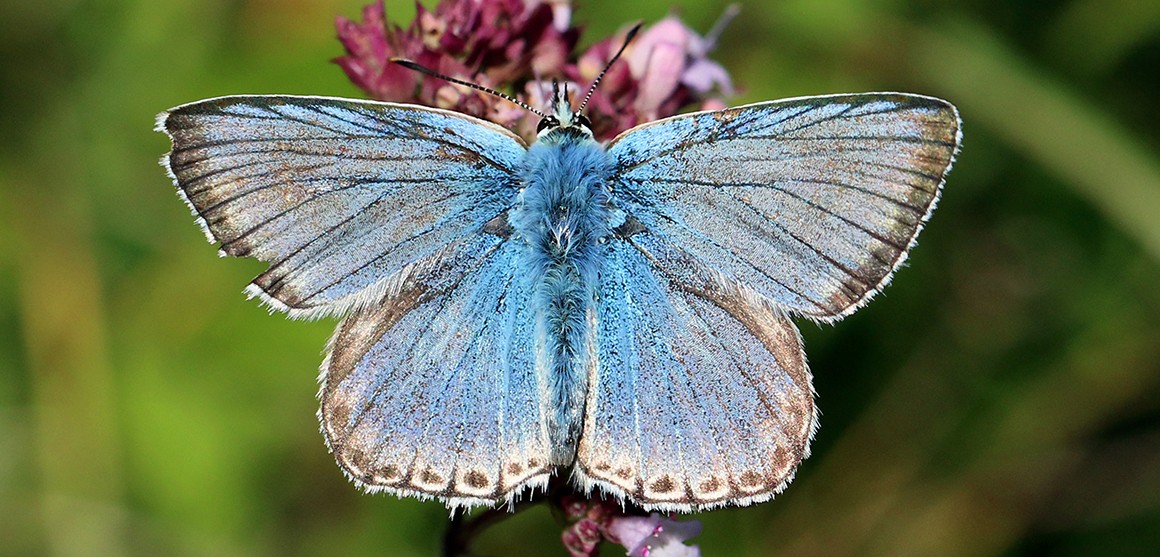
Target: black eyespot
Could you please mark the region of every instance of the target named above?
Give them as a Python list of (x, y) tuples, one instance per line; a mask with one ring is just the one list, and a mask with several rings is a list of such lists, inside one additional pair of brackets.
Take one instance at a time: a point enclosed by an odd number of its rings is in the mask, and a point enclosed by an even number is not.
[(537, 126), (537, 133), (542, 132), (547, 129), (561, 126), (558, 120), (555, 116), (549, 116), (540, 120)]
[(591, 132), (592, 130), (592, 125), (591, 121), (587, 116), (583, 114), (577, 115), (577, 120), (580, 125), (586, 128)]

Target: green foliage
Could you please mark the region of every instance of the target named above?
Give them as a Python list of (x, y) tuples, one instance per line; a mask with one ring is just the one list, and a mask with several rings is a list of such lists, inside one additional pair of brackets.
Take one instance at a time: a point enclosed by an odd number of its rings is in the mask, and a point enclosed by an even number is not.
[[(1128, 0), (1059, 3), (786, 1), (750, 3), (724, 36), (718, 56), (744, 90), (737, 103), (800, 95), (895, 89), (941, 96), (958, 104), (964, 117), (965, 145), (937, 213), (910, 261), (883, 297), (836, 327), (802, 324), (824, 414), (815, 450), (786, 494), (760, 507), (709, 512), (699, 541), (706, 555), (1153, 555), (1160, 552), (1160, 182), (1159, 133), (1160, 3)], [(157, 111), (200, 98), (234, 93), (358, 94), (330, 59), (341, 53), (332, 25), (334, 15), (356, 16), (363, 0), (7, 2), (0, 13), (0, 345), (0, 555), (433, 555), (447, 514), (440, 504), (357, 494), (325, 451), (314, 416), (315, 369), (333, 322), (292, 323), (245, 300), (239, 291), (262, 266), (250, 261), (217, 259), (155, 161), (169, 146), (151, 127)], [(493, 529), (482, 546), (494, 554), (562, 554), (552, 517), (534, 512)], [(670, 2), (586, 0), (576, 15), (591, 42), (636, 19), (657, 20)], [(708, 28), (725, 3), (685, 1), (680, 13), (693, 27)], [(405, 22), (415, 12), (407, 2), (387, 2), (390, 18)]]

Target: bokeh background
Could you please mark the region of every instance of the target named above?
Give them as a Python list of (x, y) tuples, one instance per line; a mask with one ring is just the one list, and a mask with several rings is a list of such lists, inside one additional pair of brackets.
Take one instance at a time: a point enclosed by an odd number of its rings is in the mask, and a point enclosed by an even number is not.
[[(834, 327), (801, 322), (824, 415), (813, 453), (788, 491), (765, 505), (702, 514), (704, 555), (1160, 555), (1160, 75), (1160, 3), (1136, 0), (1000, 1), (748, 0), (715, 55), (743, 88), (735, 103), (821, 93), (900, 89), (944, 97), (961, 107), (965, 144), (934, 219), (894, 284), (868, 307)], [(333, 28), (334, 15), (358, 16), (363, 0), (48, 0), (0, 3), (0, 555), (434, 555), (447, 514), (440, 504), (360, 494), (344, 479), (323, 445), (315, 417), (316, 367), (334, 322), (292, 322), (245, 299), (240, 290), (263, 266), (251, 260), (219, 260), (156, 163), (169, 144), (151, 129), (156, 112), (187, 101), (231, 93), (285, 93), (360, 96), (330, 59), (342, 53)], [(654, 21), (676, 8), (694, 28), (709, 29), (725, 2), (586, 0), (576, 11), (588, 45), (635, 19)], [(478, 548), (495, 555), (560, 555), (559, 528), (542, 508), (491, 529)], [(405, 24), (415, 12), (409, 2), (389, 1), (388, 17)]]

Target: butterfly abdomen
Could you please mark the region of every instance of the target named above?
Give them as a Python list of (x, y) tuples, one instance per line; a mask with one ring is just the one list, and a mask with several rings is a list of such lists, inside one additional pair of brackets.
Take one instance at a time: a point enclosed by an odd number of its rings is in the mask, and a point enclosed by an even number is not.
[(607, 182), (612, 170), (612, 162), (599, 144), (584, 134), (568, 128), (551, 131), (530, 148), (522, 169), (523, 188), (517, 206), (511, 213), (510, 223), (519, 238), (526, 242), (527, 286), (532, 289), (531, 301), (537, 338), (537, 372), (543, 392), (554, 464), (570, 464), (573, 458), (582, 423), (584, 401), (587, 393), (586, 374), (583, 363), (587, 357), (586, 337), (587, 317), (595, 289), (599, 267), (598, 240), (610, 233), (610, 212)]

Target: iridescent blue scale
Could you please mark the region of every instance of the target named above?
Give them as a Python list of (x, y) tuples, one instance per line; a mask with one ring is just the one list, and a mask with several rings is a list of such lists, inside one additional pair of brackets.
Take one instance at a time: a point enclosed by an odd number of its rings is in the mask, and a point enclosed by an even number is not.
[(320, 420), (329, 447), (351, 480), (370, 491), (439, 498), (451, 507), (506, 502), (558, 475), (651, 509), (683, 511), (763, 501), (782, 491), (805, 456), (817, 424), (812, 381), (791, 315), (822, 321), (840, 319), (864, 304), (891, 280), (932, 211), (961, 139), (958, 113), (946, 101), (917, 95), (878, 93), (791, 99), (673, 117), (630, 129), (606, 145), (599, 144), (562, 95), (556, 97), (550, 125), (530, 148), (509, 130), (462, 114), (410, 105), (316, 97), (228, 96), (180, 106), (158, 116), (158, 126), (175, 145), (163, 163), (208, 236), (225, 255), (254, 257), (271, 265), (246, 291), (293, 317), (343, 316), (323, 362)]

